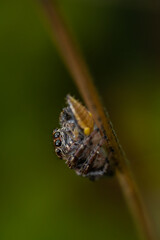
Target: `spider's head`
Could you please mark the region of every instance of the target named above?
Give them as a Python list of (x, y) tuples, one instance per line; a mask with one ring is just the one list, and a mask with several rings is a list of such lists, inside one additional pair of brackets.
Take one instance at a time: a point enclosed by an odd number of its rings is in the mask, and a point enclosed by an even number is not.
[(62, 143), (61, 136), (61, 131), (59, 129), (55, 129), (53, 132), (53, 141), (55, 148), (56, 155), (60, 158), (62, 158), (62, 152), (61, 147)]

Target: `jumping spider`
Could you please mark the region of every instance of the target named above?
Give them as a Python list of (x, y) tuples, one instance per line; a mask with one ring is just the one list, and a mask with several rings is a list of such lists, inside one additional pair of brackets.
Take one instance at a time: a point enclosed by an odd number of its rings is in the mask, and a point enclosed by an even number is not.
[(102, 138), (98, 129), (95, 124), (91, 113), (78, 101), (69, 95), (67, 97), (67, 102), (68, 106), (61, 111), (60, 118), (60, 124), (61, 128), (53, 130), (53, 140), (55, 148), (55, 151), (58, 157), (66, 161), (69, 168), (74, 169), (77, 174), (82, 176), (87, 177), (93, 180), (97, 179), (104, 175), (107, 175), (109, 170), (109, 163), (106, 152), (105, 152), (103, 147), (105, 139), (105, 136)]

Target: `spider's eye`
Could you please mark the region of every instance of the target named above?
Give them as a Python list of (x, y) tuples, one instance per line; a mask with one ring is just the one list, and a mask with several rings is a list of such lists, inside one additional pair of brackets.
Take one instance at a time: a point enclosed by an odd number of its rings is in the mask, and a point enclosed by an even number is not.
[(60, 145), (61, 147), (61, 140), (59, 139), (58, 138), (55, 142), (55, 146), (59, 147)]
[(58, 147), (55, 151), (58, 157), (61, 158), (62, 158), (62, 152)]
[(54, 139), (61, 137), (60, 136), (60, 132), (55, 132), (53, 135)]

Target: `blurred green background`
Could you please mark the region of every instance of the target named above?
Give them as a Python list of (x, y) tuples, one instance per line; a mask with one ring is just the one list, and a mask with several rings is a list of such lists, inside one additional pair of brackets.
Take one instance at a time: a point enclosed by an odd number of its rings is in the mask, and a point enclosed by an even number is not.
[[(52, 144), (52, 130), (58, 126), (59, 113), (65, 105), (65, 97), (68, 92), (80, 99), (79, 94), (70, 76), (56, 50), (47, 31), (41, 11), (36, 1), (26, 0), (7, 1), (1, 0), (0, 5), (0, 61), (1, 149), (2, 178), (1, 183), (1, 211), (0, 240), (29, 240), (93, 239), (114, 239), (133, 240), (138, 239), (135, 228), (116, 179), (103, 179), (95, 183), (77, 176), (61, 161), (55, 156)], [(160, 237), (160, 88), (160, 26), (160, 12), (159, 1), (154, 1), (92, 0), (61, 0), (60, 4), (69, 24), (77, 38), (85, 56), (104, 104), (108, 110), (121, 143), (130, 161), (135, 176), (150, 214), (154, 222), (157, 231)]]

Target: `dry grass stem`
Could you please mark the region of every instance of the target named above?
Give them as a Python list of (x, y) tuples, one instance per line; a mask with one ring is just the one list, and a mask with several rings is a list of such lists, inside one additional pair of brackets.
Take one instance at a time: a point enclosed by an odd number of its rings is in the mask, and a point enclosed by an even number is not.
[(135, 182), (132, 175), (125, 155), (120, 145), (116, 135), (114, 131), (110, 120), (108, 114), (105, 113), (95, 86), (89, 71), (82, 55), (70, 31), (66, 25), (62, 15), (59, 10), (57, 5), (55, 1), (47, 0), (38, 0), (42, 5), (45, 15), (51, 27), (51, 35), (60, 53), (62, 58), (71, 74), (82, 96), (84, 101), (94, 117), (95, 121), (97, 125), (100, 129), (102, 134), (106, 134), (107, 136), (106, 144), (107, 152), (109, 153), (110, 159), (116, 166), (116, 174), (119, 183), (124, 194), (126, 198), (127, 203), (135, 220), (135, 222), (140, 231), (141, 235), (147, 240), (156, 240), (155, 234), (153, 230), (152, 225), (143, 202), (141, 198)]

